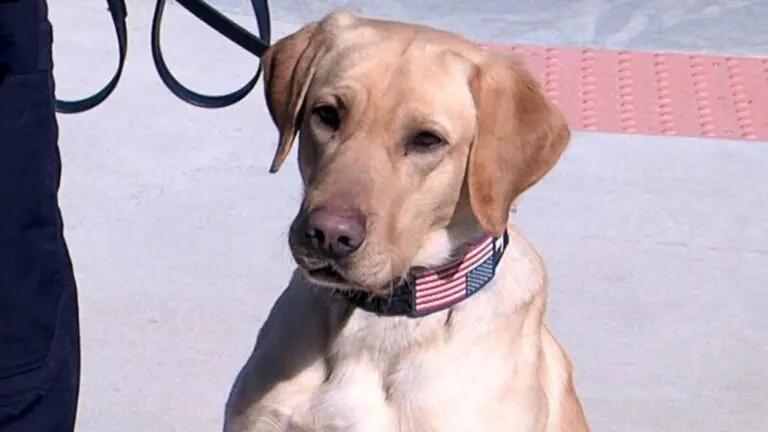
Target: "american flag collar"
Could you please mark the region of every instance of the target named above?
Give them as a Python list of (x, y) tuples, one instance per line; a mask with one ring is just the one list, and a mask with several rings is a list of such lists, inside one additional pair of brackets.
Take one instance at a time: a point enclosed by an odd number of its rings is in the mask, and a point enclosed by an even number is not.
[(361, 309), (384, 316), (400, 316), (421, 317), (450, 307), (471, 296), (483, 288), (494, 278), (496, 269), (509, 242), (508, 232), (504, 231), (503, 237), (497, 238), (486, 236), (469, 248), (461, 260), (435, 269), (420, 270), (411, 272), (406, 280), (397, 285), (393, 290), (392, 295), (387, 297), (374, 296), (358, 291), (344, 291), (339, 293), (352, 305)]

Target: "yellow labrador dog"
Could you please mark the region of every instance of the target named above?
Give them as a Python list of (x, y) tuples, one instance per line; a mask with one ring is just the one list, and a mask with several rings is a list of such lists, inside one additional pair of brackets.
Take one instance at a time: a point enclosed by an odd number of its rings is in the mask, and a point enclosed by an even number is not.
[(531, 74), (514, 58), (484, 49), (457, 35), (417, 25), (364, 18), (339, 10), (275, 43), (264, 56), (266, 104), (279, 131), (279, 145), (270, 171), (277, 172), (299, 135), (298, 156), (305, 196), (290, 229), (289, 244), (299, 270), (269, 314), (252, 353), (233, 386), (226, 410), (225, 429), (231, 432), (310, 431), (381, 432), (458, 432), (589, 431), (582, 408), (574, 389), (569, 358), (543, 323), (547, 297), (547, 276), (540, 255), (508, 220), (513, 201), (554, 167), (571, 137), (563, 115), (546, 99)]

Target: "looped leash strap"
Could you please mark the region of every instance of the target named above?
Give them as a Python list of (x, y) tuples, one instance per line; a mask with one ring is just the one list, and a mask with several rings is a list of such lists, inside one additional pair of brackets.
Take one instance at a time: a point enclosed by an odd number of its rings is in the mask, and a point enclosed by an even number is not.
[[(251, 0), (258, 27), (258, 37), (254, 35), (201, 0), (176, 0), (177, 3), (218, 32), (242, 48), (260, 58), (269, 46), (271, 35), (271, 25), (267, 0)], [(260, 63), (254, 76), (241, 88), (231, 93), (218, 96), (203, 95), (185, 87), (171, 73), (163, 56), (160, 42), (162, 21), (166, 0), (157, 0), (152, 23), (151, 38), (151, 51), (156, 68), (164, 84), (179, 98), (191, 104), (206, 108), (221, 108), (237, 103), (250, 93), (255, 86), (262, 72), (262, 67)], [(119, 58), (117, 70), (107, 85), (95, 94), (85, 99), (74, 101), (56, 100), (56, 111), (64, 114), (80, 113), (91, 109), (102, 103), (112, 94), (121, 77), (127, 55), (128, 41), (126, 22), (127, 12), (125, 0), (106, 0), (118, 40)]]
[[(249, 52), (260, 58), (269, 46), (271, 35), (270, 17), (267, 0), (250, 0), (257, 20), (258, 33), (257, 37), (210, 6), (202, 0), (176, 0), (176, 2), (219, 33)], [(242, 87), (228, 94), (217, 96), (204, 95), (191, 90), (180, 83), (171, 73), (163, 56), (160, 42), (162, 21), (166, 0), (158, 0), (153, 17), (151, 35), (151, 51), (156, 68), (162, 80), (172, 93), (181, 99), (196, 106), (206, 108), (220, 108), (229, 106), (238, 102), (248, 95), (256, 84), (262, 72), (262, 67), (260, 63), (254, 76)]]
[(116, 87), (121, 77), (127, 55), (128, 41), (126, 24), (127, 10), (126, 5), (124, 0), (107, 0), (108, 8), (110, 12), (117, 37), (119, 54), (119, 58), (117, 70), (110, 81), (100, 91), (89, 97), (81, 100), (71, 101), (56, 100), (56, 111), (60, 113), (69, 114), (84, 112), (93, 108), (100, 104), (109, 97)]

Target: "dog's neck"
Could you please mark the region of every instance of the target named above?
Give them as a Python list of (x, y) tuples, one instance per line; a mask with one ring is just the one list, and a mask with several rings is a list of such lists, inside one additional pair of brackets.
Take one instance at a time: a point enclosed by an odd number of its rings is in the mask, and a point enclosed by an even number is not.
[(459, 257), (444, 265), (433, 268), (413, 269), (405, 280), (396, 283), (390, 296), (373, 296), (367, 293), (358, 291), (345, 291), (340, 294), (355, 307), (383, 316), (399, 316), (422, 317), (453, 306), (478, 292), (492, 281), (509, 241), (508, 235), (506, 231), (501, 237), (495, 238), (487, 235), (469, 246)]

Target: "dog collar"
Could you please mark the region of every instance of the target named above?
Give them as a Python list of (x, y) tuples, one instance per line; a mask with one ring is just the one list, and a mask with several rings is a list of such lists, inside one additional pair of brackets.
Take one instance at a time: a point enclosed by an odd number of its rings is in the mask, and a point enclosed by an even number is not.
[(494, 278), (496, 269), (509, 243), (509, 234), (505, 231), (502, 237), (498, 238), (487, 236), (471, 246), (460, 260), (434, 269), (412, 271), (406, 279), (395, 286), (390, 296), (374, 296), (361, 291), (343, 291), (339, 292), (349, 303), (358, 308), (384, 316), (400, 316), (421, 317), (450, 307), (469, 297), (488, 285)]

